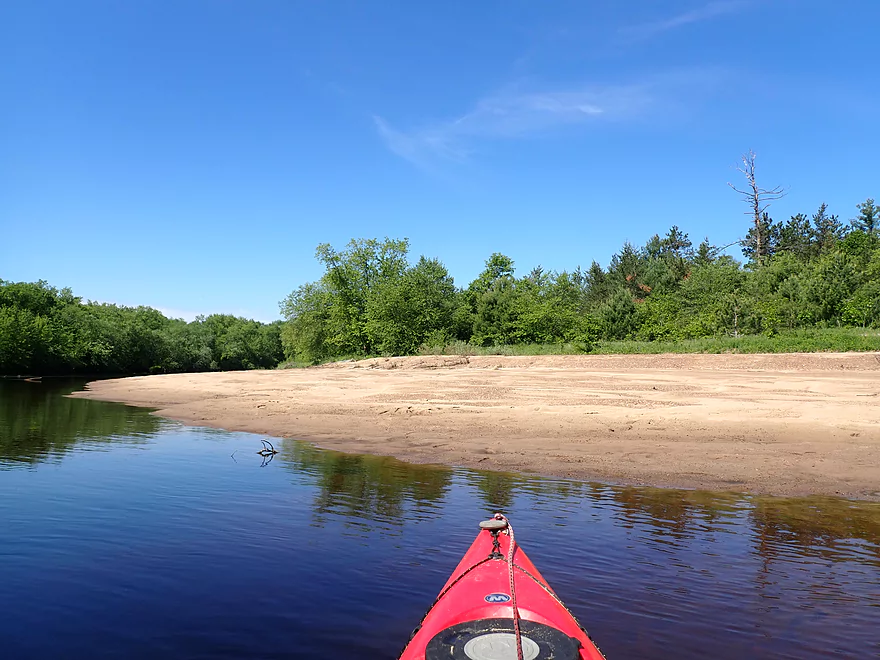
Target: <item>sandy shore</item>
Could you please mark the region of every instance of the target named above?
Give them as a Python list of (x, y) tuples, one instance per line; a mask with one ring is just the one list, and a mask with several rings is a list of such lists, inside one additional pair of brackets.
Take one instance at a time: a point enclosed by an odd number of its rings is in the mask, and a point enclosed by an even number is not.
[(155, 407), (161, 415), (194, 424), (304, 439), (323, 447), (347, 451), (390, 455), (413, 462), (438, 463), (629, 483), (746, 491), (788, 495), (824, 494), (880, 500), (880, 354), (852, 354), (464, 357), (449, 356), (376, 359), (295, 370), (166, 375), (95, 381), (77, 396)]

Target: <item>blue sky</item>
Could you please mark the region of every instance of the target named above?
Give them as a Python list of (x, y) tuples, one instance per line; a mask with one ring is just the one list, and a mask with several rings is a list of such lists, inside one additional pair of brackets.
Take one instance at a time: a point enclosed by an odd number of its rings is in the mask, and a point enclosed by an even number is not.
[(790, 194), (770, 208), (777, 220), (824, 202), (845, 221), (855, 215), (855, 203), (880, 194), (880, 3), (873, 0), (644, 0), (377, 2), (351, 1), (31, 1), (0, 6), (0, 86), (0, 279), (46, 280), (94, 300), (154, 306), (185, 317), (219, 310), (268, 320), (278, 316), (277, 302), (298, 285), (321, 276), (313, 251), (321, 241), (340, 247), (352, 237), (409, 237), (413, 255), (439, 256), (462, 286), (477, 274), (491, 252), (511, 255), (521, 273), (539, 264), (550, 270), (605, 263), (626, 239), (638, 244), (676, 223), (697, 241), (707, 235), (719, 245), (743, 236), (748, 218), (727, 182), (737, 180), (737, 157), (751, 147), (758, 153), (759, 177), (766, 186), (785, 185)]

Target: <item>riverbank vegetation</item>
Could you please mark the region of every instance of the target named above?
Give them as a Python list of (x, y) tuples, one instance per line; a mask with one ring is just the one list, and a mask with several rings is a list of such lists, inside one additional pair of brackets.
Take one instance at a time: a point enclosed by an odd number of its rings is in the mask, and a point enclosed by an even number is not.
[(171, 319), (150, 307), (130, 307), (83, 301), (68, 289), (56, 289), (45, 282), (16, 283), (0, 280), (0, 375), (10, 375), (135, 374), (266, 368), (275, 367), (283, 356), (280, 338), (280, 322), (269, 324), (222, 314), (200, 317), (189, 323), (179, 319)]
[[(189, 323), (167, 317), (155, 309), (89, 302), (44, 283), (0, 282), (0, 375), (129, 374), (268, 368), (380, 355), (445, 354), (651, 353), (668, 352), (788, 352), (834, 350), (880, 350), (880, 209), (871, 198), (857, 205), (857, 215), (846, 224), (823, 204), (813, 214), (800, 213), (778, 223), (767, 214), (767, 204), (783, 192), (758, 188), (754, 174), (754, 153), (743, 159), (749, 187), (743, 193), (750, 206), (746, 238), (726, 247), (712, 244), (708, 238), (696, 245), (677, 225), (639, 246), (626, 242), (605, 267), (594, 261), (587, 269), (548, 271), (538, 266), (518, 276), (513, 259), (498, 252), (490, 255), (481, 273), (465, 287), (458, 287), (440, 259), (423, 257), (411, 262), (407, 239), (355, 239), (340, 251), (324, 243), (315, 252), (325, 271), (320, 280), (301, 285), (280, 303), (284, 321), (267, 324), (228, 315), (201, 316)], [(743, 262), (725, 253), (734, 245), (742, 249)]]
[(550, 352), (761, 352), (828, 350), (880, 350), (880, 338), (874, 328), (880, 327), (880, 208), (870, 199), (857, 205), (858, 215), (846, 224), (822, 205), (811, 215), (800, 213), (783, 222), (774, 222), (761, 204), (754, 207), (756, 219), (739, 245), (746, 260), (738, 261), (707, 239), (695, 246), (687, 234), (676, 226), (638, 246), (626, 242), (605, 268), (595, 262), (585, 269), (549, 273), (539, 266), (518, 277), (512, 259), (500, 253), (491, 254), (482, 272), (465, 287), (458, 287), (440, 260), (423, 256), (411, 264), (406, 239), (358, 239), (338, 251), (324, 243), (315, 254), (326, 270), (320, 280), (300, 286), (282, 302), (282, 339), (287, 359), (299, 365), (349, 357), (422, 353), (489, 352), (533, 353)]
[(525, 344), (482, 346), (461, 342), (454, 342), (441, 346), (423, 346), (418, 353), (425, 355), (454, 355), (471, 356), (486, 355), (519, 356), (595, 354), (609, 355), (624, 354), (657, 354), (672, 353), (687, 354), (698, 353), (711, 354), (734, 353), (777, 353), (839, 351), (871, 351), (880, 350), (880, 328), (856, 328), (842, 327), (838, 328), (812, 328), (790, 331), (784, 330), (771, 335), (762, 334), (673, 340), (596, 340), (587, 351), (582, 343)]

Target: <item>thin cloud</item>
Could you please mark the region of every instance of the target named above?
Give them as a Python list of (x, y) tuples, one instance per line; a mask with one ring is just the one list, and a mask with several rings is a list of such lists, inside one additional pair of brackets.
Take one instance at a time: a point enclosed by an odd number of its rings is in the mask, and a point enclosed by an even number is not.
[(526, 139), (551, 134), (567, 127), (585, 126), (636, 119), (675, 104), (678, 97), (686, 98), (697, 87), (705, 88), (717, 76), (709, 71), (682, 71), (628, 84), (584, 85), (577, 87), (534, 91), (511, 87), (478, 100), (470, 111), (453, 119), (431, 123), (409, 130), (394, 127), (382, 117), (374, 116), (375, 128), (388, 149), (397, 155), (421, 167), (427, 167), (439, 161), (463, 161), (473, 154), (479, 144), (491, 141), (506, 141)]
[(644, 90), (637, 86), (620, 86), (534, 92), (504, 91), (479, 100), (470, 111), (452, 120), (442, 121), (411, 130), (401, 130), (393, 127), (382, 117), (374, 117), (376, 129), (390, 151), (418, 165), (425, 165), (428, 160), (440, 158), (445, 160), (462, 161), (472, 154), (474, 144), (481, 141), (522, 139), (549, 132), (561, 127), (617, 118), (638, 112), (648, 104), (649, 100)]
[(373, 117), (378, 132), (388, 149), (397, 155), (415, 164), (422, 166), (427, 166), (430, 159), (439, 157), (455, 161), (465, 160), (469, 152), (460, 144), (456, 144), (456, 139), (449, 125), (440, 125), (410, 132), (398, 130), (389, 125), (384, 119), (378, 116)]
[(749, 3), (745, 0), (714, 0), (705, 5), (666, 19), (625, 27), (619, 31), (621, 35), (631, 38), (644, 38), (653, 36), (688, 25), (705, 21), (737, 12)]

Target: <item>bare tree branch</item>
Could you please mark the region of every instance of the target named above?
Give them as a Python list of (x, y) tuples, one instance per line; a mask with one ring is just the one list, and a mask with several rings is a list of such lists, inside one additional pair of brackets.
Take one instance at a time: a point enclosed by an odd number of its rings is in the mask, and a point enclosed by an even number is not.
[(780, 186), (769, 189), (762, 188), (757, 184), (756, 173), (756, 155), (752, 149), (742, 156), (742, 166), (737, 168), (746, 178), (749, 187), (743, 191), (728, 181), (728, 186), (740, 195), (750, 208), (745, 213), (753, 218), (754, 229), (755, 253), (759, 261), (765, 256), (768, 246), (764, 244), (762, 233), (762, 224), (764, 213), (771, 203), (785, 196), (788, 192)]

